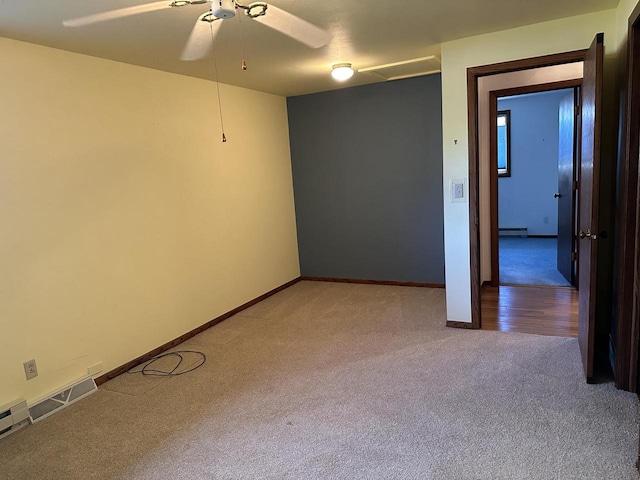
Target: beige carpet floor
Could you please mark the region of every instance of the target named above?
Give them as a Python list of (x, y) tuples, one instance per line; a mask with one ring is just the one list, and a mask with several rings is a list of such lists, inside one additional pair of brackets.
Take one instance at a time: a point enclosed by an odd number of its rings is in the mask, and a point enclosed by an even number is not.
[(301, 282), (193, 338), (180, 348), (206, 352), (207, 364), (193, 372), (173, 379), (123, 375), (102, 386), (97, 393), (46, 419), (0, 440), (0, 479), (24, 479), (599, 479), (637, 479), (634, 467), (638, 445), (638, 403), (636, 395), (619, 391), (611, 384), (587, 385), (583, 379), (577, 342), (573, 339), (445, 328), (444, 290), (435, 289)]

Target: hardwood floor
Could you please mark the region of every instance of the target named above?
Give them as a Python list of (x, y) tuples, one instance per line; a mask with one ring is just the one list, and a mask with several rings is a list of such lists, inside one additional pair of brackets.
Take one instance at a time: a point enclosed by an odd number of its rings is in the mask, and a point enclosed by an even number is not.
[(512, 286), (488, 287), (484, 288), (481, 300), (482, 329), (567, 337), (577, 337), (578, 331), (578, 291), (568, 288)]

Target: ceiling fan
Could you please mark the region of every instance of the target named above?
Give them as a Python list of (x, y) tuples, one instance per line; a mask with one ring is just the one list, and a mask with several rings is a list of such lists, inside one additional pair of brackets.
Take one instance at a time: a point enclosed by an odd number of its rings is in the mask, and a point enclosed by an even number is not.
[(211, 3), (210, 9), (199, 16), (191, 32), (180, 58), (187, 61), (196, 60), (206, 57), (212, 48), (213, 40), (219, 31), (222, 21), (235, 17), (237, 9), (243, 10), (246, 17), (282, 33), (312, 48), (318, 48), (327, 44), (330, 39), (329, 33), (310, 23), (286, 11), (265, 2), (259, 1), (243, 5), (234, 0), (163, 0), (104, 12), (66, 20), (62, 24), (67, 27), (80, 27), (111, 20), (166, 9)]

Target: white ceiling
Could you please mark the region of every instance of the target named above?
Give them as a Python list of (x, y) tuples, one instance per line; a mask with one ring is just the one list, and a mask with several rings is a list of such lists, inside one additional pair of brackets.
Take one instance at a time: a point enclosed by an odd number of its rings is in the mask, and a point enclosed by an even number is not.
[[(381, 81), (374, 73), (357, 74), (345, 84), (338, 84), (329, 75), (332, 64), (350, 61), (356, 69), (439, 54), (441, 42), (574, 15), (614, 8), (619, 0), (315, 0), (273, 0), (272, 4), (327, 30), (331, 35), (331, 41), (324, 47), (312, 49), (266, 27), (239, 15), (225, 22), (216, 40), (218, 78), (221, 82), (285, 96), (292, 96)], [(209, 4), (172, 8), (78, 28), (64, 28), (63, 20), (145, 3), (150, 0), (0, 0), (0, 36), (170, 72), (214, 80), (215, 70), (212, 56), (194, 62), (184, 62), (179, 59), (183, 47), (198, 16), (209, 8)], [(243, 43), (248, 70), (241, 70), (242, 50)]]

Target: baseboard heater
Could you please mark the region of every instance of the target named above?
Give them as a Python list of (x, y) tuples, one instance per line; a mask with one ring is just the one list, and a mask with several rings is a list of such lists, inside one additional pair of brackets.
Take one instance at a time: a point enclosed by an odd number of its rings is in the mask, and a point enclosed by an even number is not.
[(29, 412), (26, 401), (20, 399), (0, 407), (0, 438), (10, 434), (29, 424)]
[(29, 411), (30, 419), (32, 423), (39, 421), (96, 391), (97, 387), (92, 377), (87, 377), (63, 388), (43, 399), (30, 406)]
[(510, 236), (527, 237), (528, 235), (528, 229), (525, 227), (518, 227), (514, 228), (499, 228), (499, 236)]

